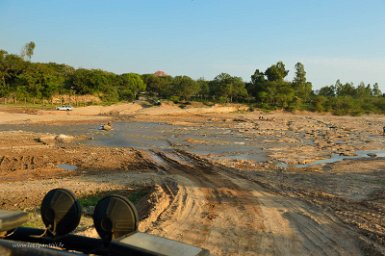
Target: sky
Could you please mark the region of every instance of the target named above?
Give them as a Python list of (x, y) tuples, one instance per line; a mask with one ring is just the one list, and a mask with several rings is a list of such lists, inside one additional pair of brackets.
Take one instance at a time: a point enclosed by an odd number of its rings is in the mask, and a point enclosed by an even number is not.
[(241, 77), (246, 81), (250, 81), (250, 77), (257, 68), (263, 71), (276, 62), (283, 61), (290, 72), (286, 80), (291, 80), (295, 72), (294, 64), (300, 62), (304, 64), (308, 81), (312, 81), (314, 89), (333, 84), (338, 78), (343, 82), (352, 82), (356, 85), (362, 81), (368, 84), (379, 83), (381, 89), (385, 92), (385, 0), (263, 0), (109, 0), (0, 0), (0, 48), (12, 53), (18, 54), (27, 42), (33, 41), (37, 44), (31, 61), (64, 63), (79, 68), (98, 68), (119, 74), (131, 72), (142, 74), (162, 70), (171, 75), (187, 75), (195, 79), (202, 77), (209, 81), (222, 72)]

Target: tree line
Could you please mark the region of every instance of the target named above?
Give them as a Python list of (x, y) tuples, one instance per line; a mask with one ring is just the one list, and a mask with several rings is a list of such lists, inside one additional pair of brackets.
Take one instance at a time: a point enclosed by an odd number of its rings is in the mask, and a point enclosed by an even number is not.
[(43, 99), (50, 100), (53, 96), (62, 95), (83, 95), (90, 94), (95, 95), (104, 101), (112, 102), (123, 101), (131, 101), (137, 99), (142, 93), (153, 97), (172, 100), (176, 102), (193, 100), (207, 102), (234, 102), (247, 103), (253, 106), (269, 110), (282, 109), (289, 111), (304, 110), (322, 112), (331, 112), (338, 115), (359, 115), (365, 113), (385, 113), (385, 99), (377, 83), (373, 85), (362, 83), (356, 86), (352, 83), (342, 83), (339, 79), (335, 84), (323, 87), (318, 91), (313, 90), (311, 82), (307, 81), (305, 68), (303, 64), (299, 62), (295, 65), (295, 75), (291, 82), (286, 79), (289, 72), (286, 68), (284, 63), (280, 61), (263, 71), (256, 69), (249, 82), (244, 82), (242, 78), (225, 73), (218, 74), (213, 80), (200, 79), (196, 80), (184, 75), (174, 77), (163, 74), (141, 74), (131, 73), (117, 74), (98, 69), (74, 68), (68, 65), (53, 63), (38, 63), (30, 61), (35, 47), (34, 42), (29, 42), (24, 47), (19, 55), (10, 53), (0, 49), (0, 97), (20, 99), (20, 100)]

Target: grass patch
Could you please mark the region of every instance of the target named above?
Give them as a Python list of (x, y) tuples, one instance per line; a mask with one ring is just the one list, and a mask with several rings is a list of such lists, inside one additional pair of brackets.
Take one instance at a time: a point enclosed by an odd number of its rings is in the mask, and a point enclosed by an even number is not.
[(100, 199), (104, 197), (105, 196), (96, 195), (92, 195), (90, 196), (89, 196), (79, 199), (80, 204), (84, 207), (93, 206), (95, 206)]
[(42, 229), (46, 228), (45, 227), (41, 218), (40, 214), (36, 212), (29, 212), (28, 215), (28, 221), (21, 226), (28, 227)]
[(103, 192), (79, 198), (79, 201), (82, 207), (96, 206), (99, 200), (106, 196), (115, 194), (123, 196), (129, 199), (132, 203), (136, 204), (140, 199), (144, 197), (150, 192), (150, 188), (144, 188), (142, 189), (130, 191), (124, 190), (114, 190), (116, 191)]
[(129, 200), (135, 204), (142, 198), (148, 195), (150, 191), (147, 187), (146, 189), (142, 189), (137, 191), (133, 191), (128, 197)]
[(29, 103), (25, 104), (13, 103), (1, 104), (0, 102), (0, 108), (10, 108), (10, 107), (16, 110), (24, 111), (27, 110), (55, 110), (57, 104), (53, 105), (49, 104), (37, 104)]

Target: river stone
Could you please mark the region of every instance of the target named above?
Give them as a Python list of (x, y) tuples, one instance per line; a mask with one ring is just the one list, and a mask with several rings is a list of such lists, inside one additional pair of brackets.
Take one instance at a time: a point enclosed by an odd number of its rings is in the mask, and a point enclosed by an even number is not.
[(55, 141), (61, 143), (67, 143), (73, 141), (74, 137), (72, 136), (61, 134), (55, 137)]
[(42, 136), (36, 139), (36, 141), (40, 142), (46, 145), (53, 144), (54, 144), (55, 140), (55, 135), (42, 135)]

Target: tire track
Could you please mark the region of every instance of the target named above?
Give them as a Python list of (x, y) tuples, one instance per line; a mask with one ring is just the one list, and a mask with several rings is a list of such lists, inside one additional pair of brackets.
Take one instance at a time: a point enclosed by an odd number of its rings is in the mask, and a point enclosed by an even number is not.
[(149, 231), (155, 234), (206, 248), (214, 255), (363, 255), (357, 244), (354, 233), (336, 220), (323, 213), (321, 209), (309, 205), (303, 201), (285, 197), (267, 190), (256, 183), (223, 167), (215, 166), (205, 160), (184, 151), (152, 151), (148, 154), (159, 167), (176, 181), (178, 185), (178, 193), (173, 197), (169, 206), (160, 216)]

